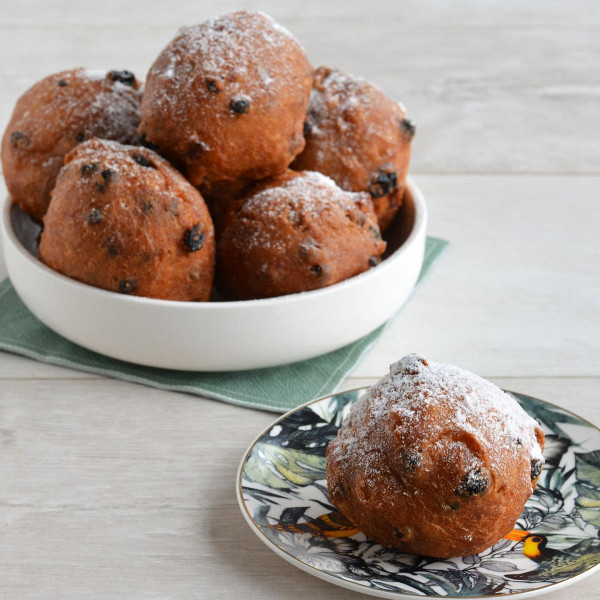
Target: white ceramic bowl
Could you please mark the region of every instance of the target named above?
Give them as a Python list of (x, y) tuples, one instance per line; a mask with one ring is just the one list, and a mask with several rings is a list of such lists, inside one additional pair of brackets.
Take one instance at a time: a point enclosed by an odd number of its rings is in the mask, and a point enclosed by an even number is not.
[(159, 300), (124, 295), (99, 289), (68, 278), (48, 268), (34, 256), (38, 229), (6, 200), (2, 212), (0, 225), (8, 274), (19, 296), (32, 313), (51, 329), (73, 342), (104, 355), (146, 366), (195, 371), (225, 371), (267, 367), (307, 359), (345, 346), (374, 330), (392, 316), (408, 297), (420, 272), (424, 254), (427, 214), (424, 200), (417, 186), (410, 180), (400, 216), (387, 231), (388, 253), (380, 265), (346, 281), (318, 290), (262, 300), (198, 303)]

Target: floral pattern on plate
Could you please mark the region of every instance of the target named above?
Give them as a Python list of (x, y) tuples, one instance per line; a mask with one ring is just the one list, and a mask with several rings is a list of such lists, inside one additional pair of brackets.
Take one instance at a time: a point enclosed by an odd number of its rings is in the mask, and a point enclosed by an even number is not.
[(242, 460), (238, 480), (238, 499), (246, 520), (261, 539), (285, 559), (312, 574), (339, 585), (376, 596), (396, 599), (420, 596), (439, 598), (484, 598), (510, 595), (524, 597), (546, 592), (590, 574), (600, 566), (600, 430), (574, 414), (546, 402), (521, 394), (511, 393), (529, 414), (541, 423), (546, 435), (545, 465), (534, 494), (528, 501), (512, 533), (479, 555), (447, 559), (418, 556), (384, 548), (364, 536), (330, 503), (325, 479), (326, 445), (333, 439), (350, 407), (365, 390), (360, 389), (315, 400), (283, 416), (254, 442)]

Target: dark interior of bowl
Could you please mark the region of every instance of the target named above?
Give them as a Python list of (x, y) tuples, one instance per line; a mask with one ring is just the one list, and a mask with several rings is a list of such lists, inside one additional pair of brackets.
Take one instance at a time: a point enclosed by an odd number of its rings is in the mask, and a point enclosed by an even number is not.
[(409, 189), (405, 188), (403, 201), (398, 213), (383, 235), (384, 239), (387, 243), (386, 251), (383, 256), (384, 260), (396, 251), (406, 241), (414, 227), (415, 221), (415, 204)]
[(39, 236), (43, 228), (34, 221), (29, 215), (25, 213), (14, 203), (11, 207), (10, 215), (12, 228), (17, 238), (28, 252), (37, 258), (38, 254), (38, 246)]

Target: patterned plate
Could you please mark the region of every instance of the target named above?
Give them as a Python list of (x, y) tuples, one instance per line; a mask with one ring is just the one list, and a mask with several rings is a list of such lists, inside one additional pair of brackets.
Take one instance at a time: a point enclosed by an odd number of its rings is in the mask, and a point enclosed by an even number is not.
[(521, 394), (511, 393), (525, 410), (542, 424), (546, 435), (545, 465), (534, 494), (527, 503), (512, 533), (481, 554), (445, 560), (402, 553), (381, 547), (350, 526), (330, 503), (325, 480), (325, 452), (328, 442), (335, 437), (343, 418), (364, 388), (313, 401), (281, 417), (253, 443), (242, 460), (238, 474), (237, 495), (244, 516), (257, 536), (278, 554), (299, 568), (335, 584), (378, 597), (399, 599), (420, 596), (439, 598), (486, 598), (511, 595), (520, 598), (548, 592), (587, 576), (600, 568), (600, 430), (579, 417), (554, 405)]

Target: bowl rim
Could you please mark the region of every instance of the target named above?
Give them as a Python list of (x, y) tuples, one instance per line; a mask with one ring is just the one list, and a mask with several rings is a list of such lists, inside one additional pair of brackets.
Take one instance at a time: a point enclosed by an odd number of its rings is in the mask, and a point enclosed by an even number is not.
[(166, 306), (204, 312), (219, 311), (235, 311), (241, 308), (265, 308), (317, 299), (360, 284), (365, 280), (380, 274), (390, 268), (397, 258), (404, 254), (413, 243), (422, 235), (427, 223), (427, 209), (423, 195), (410, 176), (406, 177), (406, 187), (410, 193), (414, 204), (414, 222), (409, 234), (399, 248), (377, 266), (345, 280), (322, 288), (267, 298), (244, 300), (197, 302), (151, 298), (140, 296), (130, 296), (93, 286), (68, 277), (50, 268), (29, 252), (17, 237), (11, 222), (11, 211), (13, 203), (9, 195), (5, 196), (3, 209), (0, 215), (0, 231), (4, 240), (8, 243), (35, 268), (42, 270), (46, 275), (53, 278), (61, 285), (72, 288), (76, 291), (95, 294), (134, 305)]

